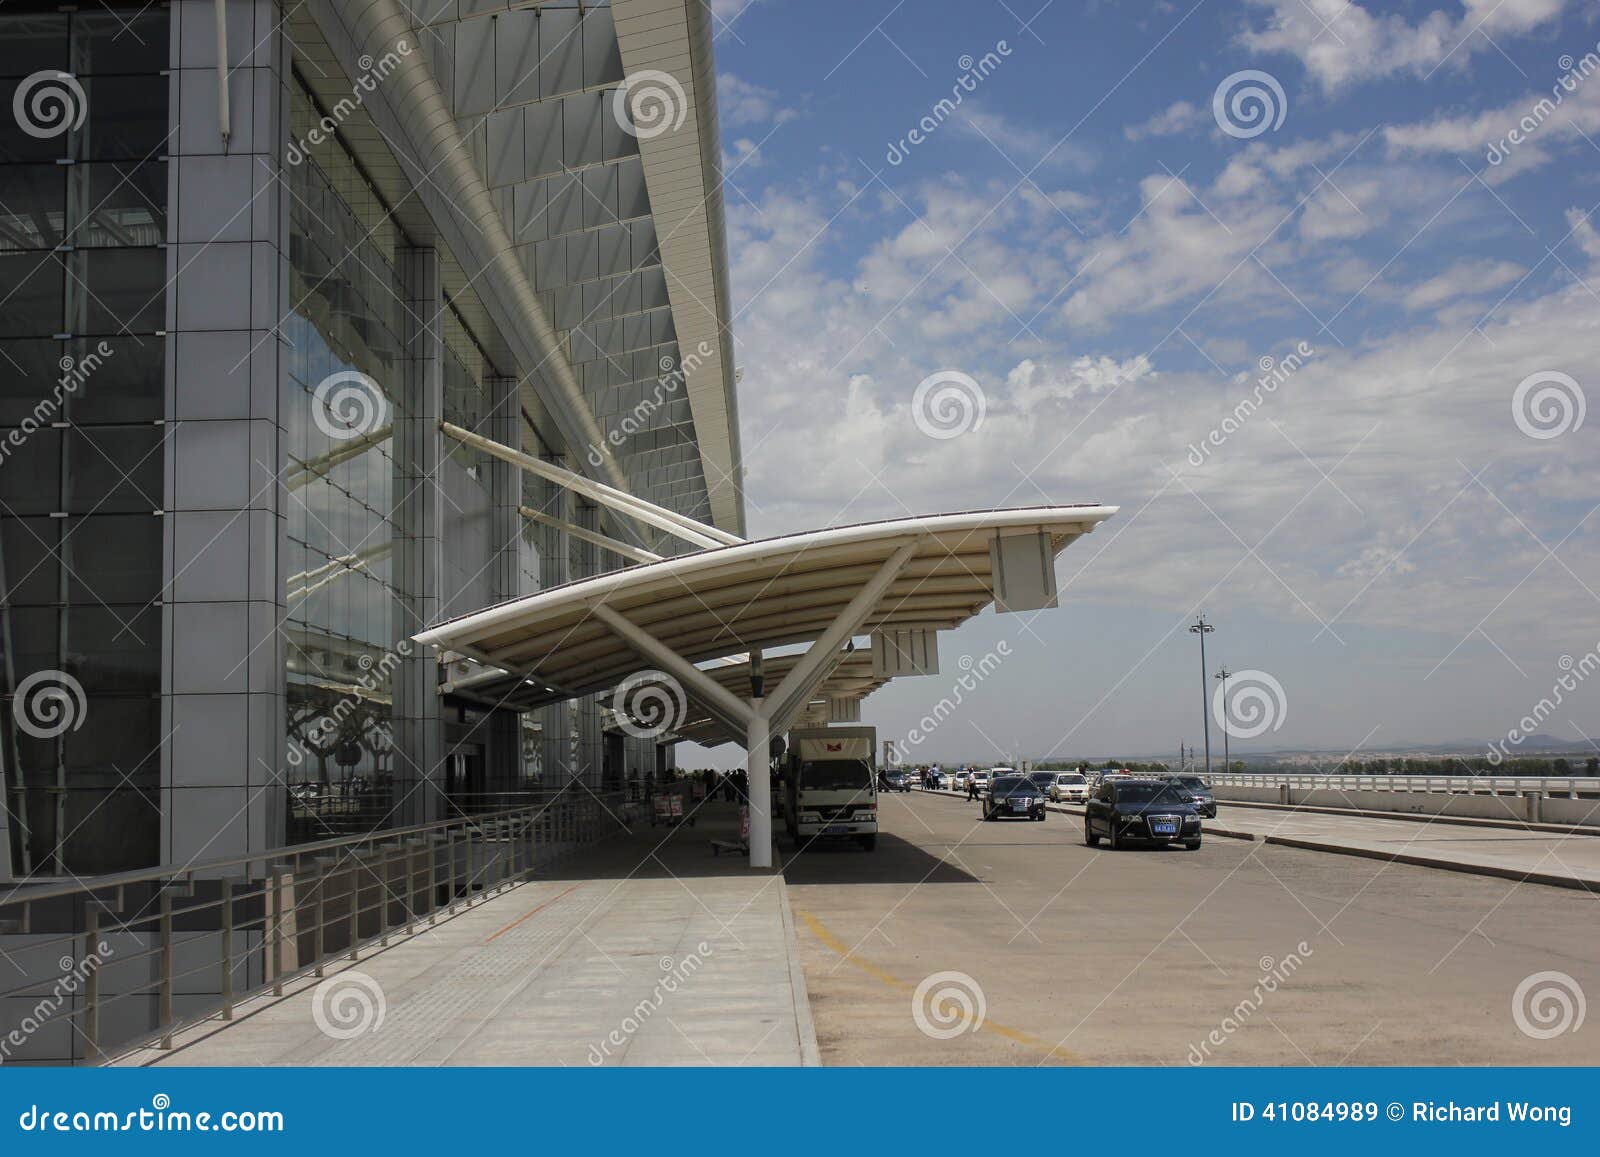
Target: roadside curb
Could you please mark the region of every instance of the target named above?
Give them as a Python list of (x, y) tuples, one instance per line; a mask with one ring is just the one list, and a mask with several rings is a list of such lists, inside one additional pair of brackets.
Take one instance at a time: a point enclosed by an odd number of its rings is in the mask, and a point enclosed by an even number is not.
[(1508, 866), (1475, 863), (1427, 856), (1362, 845), (1334, 843), (1299, 837), (1269, 835), (1262, 838), (1264, 843), (1320, 852), (1380, 860), (1460, 873), (1486, 876), (1584, 891), (1600, 895), (1600, 880), (1589, 880), (1574, 876), (1523, 870)]
[(780, 877), (780, 908), (785, 937), (792, 998), (795, 1012), (797, 1034), (801, 1055), (800, 1067), (822, 1067), (822, 1062), (802, 966), (798, 941), (787, 885)]
[(1485, 817), (1457, 816), (1419, 812), (1402, 812), (1374, 809), (1343, 808), (1320, 805), (1287, 805), (1271, 802), (1218, 799), (1229, 806), (1272, 811), (1289, 811), (1301, 813), (1426, 823), (1439, 823), (1469, 827), (1484, 827), (1568, 836), (1600, 836), (1600, 827), (1520, 821), (1510, 817), (1504, 819)]

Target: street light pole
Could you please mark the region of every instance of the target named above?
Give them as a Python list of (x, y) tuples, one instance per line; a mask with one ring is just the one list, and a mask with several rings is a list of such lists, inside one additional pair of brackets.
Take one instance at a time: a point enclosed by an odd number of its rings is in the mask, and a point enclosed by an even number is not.
[[(1232, 673), (1223, 665), (1215, 677), (1221, 681), (1222, 698), (1225, 712), (1227, 702), (1226, 681)], [(1229, 729), (1224, 725), (1224, 772), (1231, 772), (1231, 763), (1229, 749)]]
[(1205, 656), (1205, 635), (1214, 631), (1214, 626), (1206, 621), (1202, 612), (1197, 617), (1196, 622), (1188, 627), (1189, 632), (1199, 635), (1202, 678), (1202, 706), (1205, 746), (1205, 764), (1207, 777), (1211, 774), (1211, 753), (1209, 735), (1209, 721), (1210, 715), (1207, 703), (1208, 674)]

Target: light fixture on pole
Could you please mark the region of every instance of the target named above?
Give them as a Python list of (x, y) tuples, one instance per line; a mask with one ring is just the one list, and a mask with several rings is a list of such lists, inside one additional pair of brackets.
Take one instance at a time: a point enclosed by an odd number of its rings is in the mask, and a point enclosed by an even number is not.
[[(1227, 694), (1226, 689), (1227, 679), (1233, 674), (1223, 665), (1215, 677), (1221, 681), (1221, 687), (1222, 701), (1224, 705), (1224, 719), (1226, 719), (1227, 703)], [(1229, 730), (1224, 721), (1222, 727), (1224, 734), (1224, 773), (1231, 771), (1231, 765), (1229, 749)]]
[(1196, 622), (1188, 627), (1189, 632), (1200, 636), (1202, 683), (1202, 708), (1205, 742), (1205, 764), (1207, 777), (1211, 774), (1211, 757), (1209, 735), (1209, 710), (1207, 704), (1207, 669), (1205, 657), (1205, 636), (1215, 630), (1214, 626), (1206, 621), (1202, 612), (1197, 617)]

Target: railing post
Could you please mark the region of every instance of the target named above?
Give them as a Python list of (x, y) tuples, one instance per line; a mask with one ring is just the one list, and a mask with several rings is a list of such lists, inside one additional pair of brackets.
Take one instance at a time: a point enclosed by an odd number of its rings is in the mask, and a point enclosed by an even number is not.
[(161, 1030), (160, 1048), (169, 1050), (172, 1046), (173, 999), (173, 941), (171, 884), (168, 880), (161, 883), (159, 931), (160, 943), (160, 966), (158, 1016), (158, 1026)]
[(283, 893), (277, 865), (268, 863), (268, 877), (272, 893), (270, 908), (272, 915), (272, 923), (270, 939), (270, 959), (272, 968), (273, 988), (273, 995), (280, 998), (283, 994), (282, 972), (283, 956), (282, 952), (284, 915), (283, 906)]
[[(86, 976), (84, 998), (85, 1004), (83, 1030), (86, 1047), (86, 1059), (92, 1064), (100, 1059), (99, 1038), (99, 971), (98, 966)], [(98, 941), (99, 913), (96, 899), (91, 895), (85, 908), (84, 959), (98, 953)]]
[(348, 959), (352, 962), (359, 960), (359, 910), (360, 906), (359, 865), (360, 861), (358, 856), (353, 854), (347, 858), (352, 866), (348, 871), (349, 881), (349, 910), (347, 915), (348, 933)]
[(327, 882), (326, 861), (320, 857), (315, 862), (315, 884), (316, 896), (314, 908), (314, 918), (315, 924), (313, 938), (314, 966), (314, 975), (321, 979), (325, 974), (324, 958), (325, 952), (325, 937), (324, 932), (326, 901), (325, 891)]
[(412, 934), (417, 911), (416, 866), (416, 839), (408, 839), (405, 845), (405, 873), (406, 877), (405, 898), (405, 922), (404, 933), (408, 936)]
[(437, 887), (437, 853), (438, 843), (437, 838), (430, 838), (428, 848), (428, 879), (429, 897), (428, 922), (431, 927), (435, 925), (438, 906)]
[(233, 978), (233, 948), (234, 914), (233, 881), (229, 876), (221, 879), (221, 962), (222, 966), (221, 983), (222, 1019), (230, 1022), (233, 1018), (234, 1005)]
[(391, 861), (391, 849), (380, 846), (377, 850), (379, 854), (379, 871), (377, 875), (379, 883), (378, 913), (379, 947), (387, 947), (389, 926), (388, 913), (390, 887), (388, 878)]

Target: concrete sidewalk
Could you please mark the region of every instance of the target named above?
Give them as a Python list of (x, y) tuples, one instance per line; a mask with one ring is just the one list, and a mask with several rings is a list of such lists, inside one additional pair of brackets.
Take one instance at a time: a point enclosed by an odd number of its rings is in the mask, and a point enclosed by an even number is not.
[[(1220, 801), (1218, 818), (1204, 820), (1204, 833), (1338, 854), (1374, 858), (1427, 867), (1600, 892), (1600, 835), (1565, 834), (1483, 825), (1465, 826), (1424, 817), (1385, 819), (1356, 814), (1340, 815), (1321, 808), (1314, 812), (1264, 806), (1234, 807)], [(1076, 817), (1082, 817), (1083, 805), (1049, 804), (1049, 810)], [(965, 794), (944, 790), (930, 793), (965, 799)]]
[(783, 877), (749, 870), (741, 856), (713, 856), (708, 840), (732, 837), (733, 806), (713, 803), (700, 811), (696, 827), (652, 828), (645, 824), (554, 866), (535, 881), (520, 885), (362, 958), (330, 965), (327, 978), (296, 981), (282, 998), (263, 997), (242, 1006), (231, 1025), (213, 1019), (177, 1036), (172, 1050), (144, 1049), (116, 1062), (131, 1065), (815, 1065), (819, 1061)]

